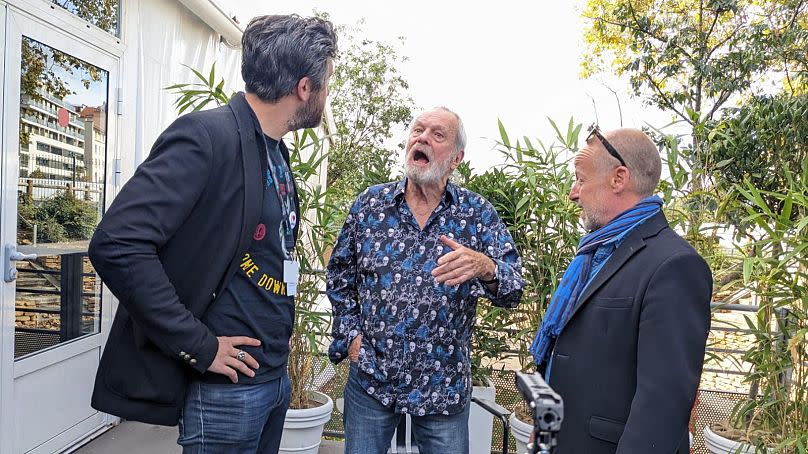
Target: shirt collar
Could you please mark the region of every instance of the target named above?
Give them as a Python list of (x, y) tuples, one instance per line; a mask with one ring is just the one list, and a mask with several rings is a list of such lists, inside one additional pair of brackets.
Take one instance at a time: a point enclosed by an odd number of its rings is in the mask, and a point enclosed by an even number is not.
[[(389, 192), (387, 203), (391, 206), (396, 204), (403, 200), (406, 186), (407, 179), (406, 177), (396, 183), (392, 191)], [(445, 190), (442, 201), (444, 205), (448, 206), (452, 203), (458, 201), (458, 186), (456, 185), (450, 180), (447, 184), (446, 190)]]

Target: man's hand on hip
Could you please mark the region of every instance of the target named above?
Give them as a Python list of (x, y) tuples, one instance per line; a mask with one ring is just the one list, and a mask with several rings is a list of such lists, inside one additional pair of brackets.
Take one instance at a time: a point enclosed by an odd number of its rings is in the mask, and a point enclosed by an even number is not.
[(218, 350), (214, 359), (207, 371), (227, 376), (234, 383), (238, 383), (238, 371), (249, 377), (254, 377), (255, 373), (252, 369), (258, 369), (259, 365), (253, 357), (237, 347), (244, 346), (260, 346), (261, 342), (256, 339), (244, 336), (227, 337), (227, 336), (217, 337), (218, 343)]
[(358, 362), (359, 354), (361, 346), (362, 337), (361, 333), (354, 338), (349, 347), (348, 352), (349, 361), (353, 363)]
[(481, 278), (485, 280), (489, 280), (495, 278), (495, 265), (492, 259), (483, 254), (463, 246), (444, 235), (439, 238), (443, 243), (452, 249), (453, 251), (439, 258), (437, 262), (439, 266), (432, 270), (432, 274), (438, 283), (444, 283), (450, 286), (455, 286), (475, 278)]

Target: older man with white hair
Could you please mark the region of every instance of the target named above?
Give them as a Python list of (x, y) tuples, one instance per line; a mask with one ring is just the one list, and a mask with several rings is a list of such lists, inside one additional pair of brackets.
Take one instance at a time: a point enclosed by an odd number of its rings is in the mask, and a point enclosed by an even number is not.
[[(468, 454), (468, 421), (471, 384), (469, 355), (477, 298), (484, 295), (500, 306), (513, 307), (520, 301), (523, 285), (520, 260), (511, 236), (490, 203), (481, 196), (452, 184), (448, 179), (463, 159), (466, 139), (460, 116), (442, 106), (421, 114), (412, 123), (406, 149), (405, 180), (374, 186), (362, 193), (352, 207), (329, 262), (327, 292), (333, 306), (334, 322), (330, 357), (335, 363), (349, 357), (351, 367), (345, 393), (346, 454), (385, 454), (401, 414), (412, 414), (414, 437), (421, 453)], [(377, 258), (389, 255), (390, 261), (385, 264)], [(388, 294), (386, 300), (379, 297), (383, 290)], [(388, 228), (396, 232), (389, 237)]]

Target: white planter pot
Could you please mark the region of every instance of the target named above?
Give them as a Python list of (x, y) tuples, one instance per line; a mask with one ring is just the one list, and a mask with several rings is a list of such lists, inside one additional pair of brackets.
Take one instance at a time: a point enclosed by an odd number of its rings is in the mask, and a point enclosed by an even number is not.
[(511, 433), (516, 442), (516, 453), (521, 454), (527, 452), (527, 444), (533, 429), (533, 425), (522, 421), (517, 418), (515, 413), (513, 413), (510, 418), (510, 423)]
[[(755, 454), (755, 447), (728, 439), (712, 431), (709, 426), (705, 426), (703, 434), (705, 445), (711, 454)], [(775, 452), (771, 449), (766, 450), (771, 453)]]
[[(490, 454), (491, 450), (493, 423), (493, 415), (478, 405), (471, 403), (468, 425), (469, 431), (469, 436), (470, 454)], [(494, 402), (496, 395), (495, 386), (486, 378), (487, 386), (473, 386), (472, 396)]]
[(333, 407), (333, 401), (328, 395), (315, 391), (309, 391), (311, 399), (322, 404), (318, 407), (306, 409), (288, 409), (284, 424), (279, 453), (300, 454), (317, 454), (320, 444), (324, 425), (329, 421)]

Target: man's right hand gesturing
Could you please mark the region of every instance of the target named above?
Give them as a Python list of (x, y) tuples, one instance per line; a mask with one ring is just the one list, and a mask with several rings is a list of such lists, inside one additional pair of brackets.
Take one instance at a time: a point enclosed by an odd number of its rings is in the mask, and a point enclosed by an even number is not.
[(244, 336), (236, 336), (232, 337), (224, 336), (217, 337), (218, 343), (218, 350), (215, 357), (207, 371), (227, 376), (234, 383), (238, 383), (238, 371), (249, 377), (254, 377), (256, 373), (252, 370), (260, 368), (257, 361), (250, 355), (237, 348), (243, 346), (260, 346), (261, 342), (256, 339)]

